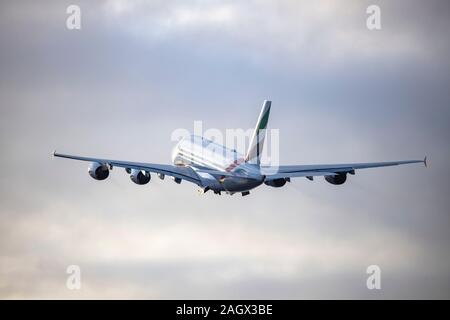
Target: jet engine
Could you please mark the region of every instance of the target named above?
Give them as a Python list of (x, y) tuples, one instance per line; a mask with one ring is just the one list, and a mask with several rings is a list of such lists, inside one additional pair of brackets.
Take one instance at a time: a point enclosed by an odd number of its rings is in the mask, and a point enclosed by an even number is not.
[(329, 175), (330, 176), (324, 176), (325, 180), (331, 184), (335, 185), (339, 185), (344, 184), (347, 178), (347, 173), (338, 173), (338, 174), (333, 176)]
[(94, 162), (90, 164), (88, 168), (88, 172), (91, 177), (97, 180), (105, 180), (109, 175), (109, 170), (108, 165), (95, 162)]
[(135, 169), (131, 169), (130, 178), (133, 182), (139, 185), (143, 185), (148, 183), (151, 179), (151, 176), (149, 172), (144, 171)]
[(285, 178), (280, 178), (278, 179), (277, 179), (266, 181), (264, 183), (269, 186), (277, 188), (284, 186), (288, 180)]

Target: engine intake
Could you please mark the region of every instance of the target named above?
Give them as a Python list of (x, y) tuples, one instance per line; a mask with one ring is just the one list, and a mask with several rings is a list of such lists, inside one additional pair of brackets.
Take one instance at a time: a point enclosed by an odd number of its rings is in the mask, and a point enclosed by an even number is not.
[(107, 165), (105, 164), (103, 164), (94, 162), (89, 165), (88, 170), (89, 175), (96, 180), (105, 180), (109, 175), (109, 169)]
[(134, 169), (131, 170), (130, 178), (133, 182), (139, 185), (144, 185), (148, 183), (151, 179), (151, 177), (150, 173), (145, 171)]
[(284, 178), (280, 178), (278, 179), (277, 179), (266, 181), (264, 183), (269, 186), (277, 188), (280, 187), (284, 186), (288, 180), (289, 179)]
[(341, 185), (345, 183), (347, 178), (347, 173), (340, 173), (334, 176), (324, 176), (325, 180), (331, 184), (336, 185)]

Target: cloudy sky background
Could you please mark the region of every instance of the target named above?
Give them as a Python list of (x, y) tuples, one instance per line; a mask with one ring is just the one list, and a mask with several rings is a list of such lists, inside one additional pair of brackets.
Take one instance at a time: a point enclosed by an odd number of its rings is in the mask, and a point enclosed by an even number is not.
[[(0, 147), (0, 298), (237, 298), (450, 298), (450, 198), (449, 142), (450, 100), (450, 13), (448, 1), (353, 1), (260, 1), (0, 1)], [(122, 170), (114, 170), (107, 181), (99, 182), (88, 177), (85, 163), (50, 158), (53, 149), (63, 152), (136, 161), (168, 163), (174, 142), (169, 138), (175, 128), (193, 129), (194, 120), (202, 120), (205, 128), (252, 128), (264, 98), (273, 100), (269, 127), (280, 129), (280, 159), (283, 164), (356, 162), (429, 158), (430, 168), (419, 165), (360, 171), (342, 186), (333, 186), (322, 180), (297, 179), (283, 188), (260, 187), (247, 197), (198, 195), (195, 185), (154, 179), (146, 187), (133, 184)], [(366, 27), (366, 7), (372, 3), (381, 7), (382, 31), (369, 31)], [(77, 3), (82, 9), (82, 30), (66, 30), (66, 7)], [(66, 267), (75, 264), (82, 268), (82, 290), (73, 291), (66, 289)], [(382, 269), (382, 291), (366, 289), (366, 268), (374, 263)]]

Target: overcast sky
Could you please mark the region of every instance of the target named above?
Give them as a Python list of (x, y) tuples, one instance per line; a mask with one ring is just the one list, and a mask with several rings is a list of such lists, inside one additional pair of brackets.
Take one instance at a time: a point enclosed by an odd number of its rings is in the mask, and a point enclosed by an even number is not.
[[(0, 294), (0, 298), (215, 298), (450, 298), (450, 169), (449, 139), (450, 135), (450, 7), (448, 1), (344, 1), (263, 1), (0, 1), (0, 14)], [(269, 128), (280, 129), (280, 160), (282, 164), (304, 164), (421, 159), (428, 154), (429, 168), (418, 165), (359, 171), (342, 186), (332, 186), (319, 177), (312, 182), (301, 177), (279, 189), (262, 186), (246, 197), (208, 194), (199, 195), (194, 184), (155, 179), (145, 186), (134, 185), (124, 171), (116, 167), (106, 181), (95, 181), (87, 174), (87, 163), (50, 158), (51, 151), (143, 162), (170, 163), (172, 132), (179, 127), (193, 130), (194, 120), (202, 120), (204, 129), (251, 128), (255, 124), (263, 99), (273, 100)], [(375, 264), (382, 269), (381, 291), (366, 289), (366, 267)], [(381, 30), (371, 31), (366, 28), (366, 8), (372, 3), (381, 7)], [(66, 267), (78, 264), (82, 273), (82, 290), (66, 289)], [(81, 7), (81, 30), (66, 29), (66, 8), (72, 3)]]

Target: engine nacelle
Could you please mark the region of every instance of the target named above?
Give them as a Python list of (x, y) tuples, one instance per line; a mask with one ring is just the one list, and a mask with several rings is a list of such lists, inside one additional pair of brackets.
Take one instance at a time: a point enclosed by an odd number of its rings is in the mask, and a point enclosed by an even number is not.
[(272, 180), (268, 181), (265, 181), (264, 183), (269, 186), (277, 188), (284, 186), (288, 180), (285, 178), (281, 178)]
[(148, 183), (151, 179), (151, 176), (149, 172), (147, 172), (140, 170), (135, 169), (131, 169), (130, 178), (133, 182), (139, 185), (143, 185)]
[(173, 177), (174, 182), (178, 184), (180, 184), (182, 181), (182, 179), (177, 177)]
[(347, 177), (347, 173), (340, 173), (334, 176), (324, 176), (325, 180), (331, 184), (336, 185), (340, 185), (346, 182)]
[(88, 168), (88, 172), (91, 177), (97, 180), (105, 180), (109, 175), (109, 169), (107, 165), (99, 163), (94, 162), (90, 164)]

